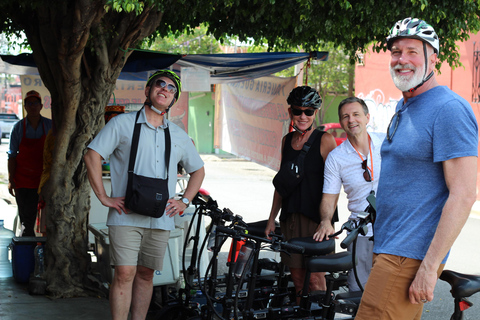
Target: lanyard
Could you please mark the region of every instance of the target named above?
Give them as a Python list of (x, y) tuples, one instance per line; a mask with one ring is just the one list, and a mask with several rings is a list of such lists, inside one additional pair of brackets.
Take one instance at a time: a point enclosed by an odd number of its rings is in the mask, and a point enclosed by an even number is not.
[[(368, 134), (369, 150), (371, 162), (371, 167), (368, 167), (368, 160), (367, 163), (367, 169), (370, 170), (371, 174), (372, 183), (374, 179), (373, 164), (373, 157), (371, 147), (371, 139), (369, 135)], [(353, 144), (352, 145), (359, 156), (363, 162), (364, 160), (362, 156), (358, 150), (357, 150)]]

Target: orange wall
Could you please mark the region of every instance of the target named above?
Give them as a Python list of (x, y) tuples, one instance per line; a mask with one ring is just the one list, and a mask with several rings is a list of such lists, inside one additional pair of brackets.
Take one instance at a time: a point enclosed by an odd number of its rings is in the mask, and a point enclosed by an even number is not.
[[(385, 132), (389, 122), (393, 114), (397, 102), (401, 97), (401, 93), (394, 85), (389, 72), (389, 68), (390, 52), (374, 53), (371, 50), (364, 55), (363, 65), (357, 65), (355, 72), (355, 88), (356, 96), (365, 100), (369, 108), (371, 115), (369, 126), (371, 130)], [(468, 101), (472, 107), (478, 122), (480, 124), (480, 103), (472, 103), (473, 60), (474, 42), (477, 42), (477, 50), (480, 50), (480, 34), (476, 35), (472, 34), (470, 39), (465, 42), (458, 42), (460, 58), (463, 67), (458, 67), (453, 71), (445, 61), (441, 67), (441, 73), (437, 75), (437, 80), (440, 84), (448, 87)], [(477, 161), (477, 191), (480, 189), (480, 163)], [(477, 200), (480, 200), (480, 196), (477, 192)]]

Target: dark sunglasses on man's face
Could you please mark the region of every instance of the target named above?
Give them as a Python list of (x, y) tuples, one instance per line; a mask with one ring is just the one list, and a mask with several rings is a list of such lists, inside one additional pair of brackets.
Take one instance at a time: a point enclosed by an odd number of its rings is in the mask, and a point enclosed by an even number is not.
[(175, 94), (177, 91), (177, 87), (176, 89), (175, 85), (167, 83), (167, 82), (161, 79), (157, 79), (154, 83), (154, 85), (158, 87), (164, 88), (166, 87), (169, 92), (173, 94)]
[(298, 116), (299, 116), (303, 113), (307, 116), (312, 116), (314, 114), (315, 110), (313, 109), (306, 109), (304, 110), (292, 107), (291, 108), (293, 115)]

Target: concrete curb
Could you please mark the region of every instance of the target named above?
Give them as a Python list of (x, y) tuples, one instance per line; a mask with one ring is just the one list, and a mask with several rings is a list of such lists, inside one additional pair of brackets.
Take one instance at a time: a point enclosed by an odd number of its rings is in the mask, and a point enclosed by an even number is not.
[(237, 161), (242, 162), (249, 161), (231, 154), (200, 154), (200, 156), (204, 162), (226, 161)]

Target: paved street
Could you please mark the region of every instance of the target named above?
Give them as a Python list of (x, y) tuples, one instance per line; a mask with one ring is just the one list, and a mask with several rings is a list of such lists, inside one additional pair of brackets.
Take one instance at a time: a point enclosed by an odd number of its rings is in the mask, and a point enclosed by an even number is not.
[[(230, 209), (236, 214), (242, 215), (245, 221), (250, 222), (267, 219), (269, 214), (273, 192), (273, 186), (271, 182), (275, 172), (262, 166), (245, 160), (229, 157), (221, 157), (214, 155), (201, 155), (205, 162), (206, 176), (203, 186), (218, 203), (221, 208), (226, 207)], [(454, 246), (446, 268), (460, 272), (480, 274), (480, 256), (478, 245), (480, 238), (480, 220), (478, 214), (472, 214), (459, 238)], [(423, 320), (449, 319), (453, 309), (453, 300), (450, 295), (448, 285), (442, 281), (439, 281), (435, 290), (435, 299), (424, 307)], [(6, 153), (8, 140), (4, 139), (0, 149), (0, 197), (12, 201), (6, 190), (7, 175), (6, 177), (7, 168)], [(466, 312), (465, 319), (479, 319), (480, 309), (480, 293), (470, 300), (474, 303), (474, 307)], [(0, 218), (12, 219), (16, 211), (15, 207), (0, 200)], [(346, 207), (346, 195), (342, 193), (340, 197), (339, 206), (340, 220), (344, 222), (348, 214)], [(229, 246), (224, 246), (222, 256), (226, 256)], [(10, 222), (6, 221), (7, 227)]]

